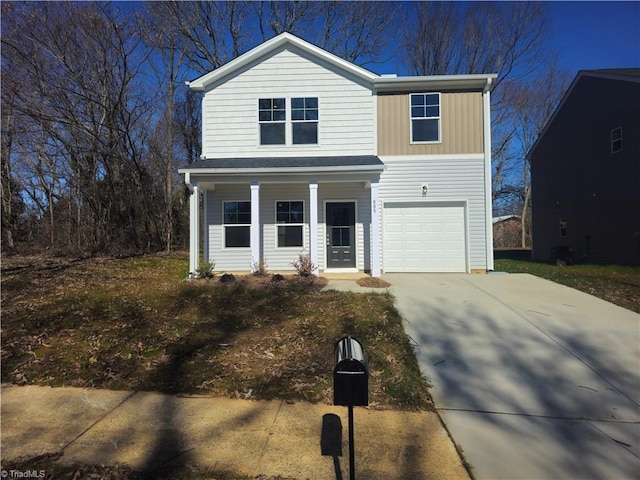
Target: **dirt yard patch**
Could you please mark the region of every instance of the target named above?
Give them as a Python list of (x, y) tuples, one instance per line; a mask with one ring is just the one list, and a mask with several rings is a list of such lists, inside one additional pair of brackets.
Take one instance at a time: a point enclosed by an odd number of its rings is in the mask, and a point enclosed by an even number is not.
[(357, 284), (363, 287), (370, 288), (379, 288), (381, 289), (386, 288), (390, 288), (391, 284), (379, 278), (371, 277), (364, 277), (356, 281)]
[(23, 384), (90, 387), (229, 396), (250, 399), (282, 399), (332, 403), (333, 348), (337, 340), (348, 333), (361, 340), (370, 356), (370, 402), (373, 408), (429, 409), (432, 405), (426, 380), (422, 378), (412, 349), (390, 295), (319, 291), (324, 282), (287, 275), (276, 282), (270, 277), (242, 277), (223, 284), (218, 278), (186, 282), (187, 257), (182, 255), (159, 255), (121, 259), (108, 258), (74, 261), (34, 257), (4, 259), (2, 277), (2, 381)]

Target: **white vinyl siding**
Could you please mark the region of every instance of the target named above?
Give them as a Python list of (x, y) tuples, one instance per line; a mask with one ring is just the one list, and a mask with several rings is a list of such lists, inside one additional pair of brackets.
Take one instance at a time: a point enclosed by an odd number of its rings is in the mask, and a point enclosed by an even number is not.
[(214, 191), (208, 191), (205, 197), (207, 203), (205, 208), (206, 216), (204, 220), (207, 230), (205, 234), (208, 245), (204, 248), (208, 248), (208, 260), (215, 262), (215, 271), (249, 270), (251, 266), (251, 248), (224, 248), (223, 201), (250, 201), (250, 190), (249, 185), (218, 185)]
[[(470, 154), (465, 155), (401, 156), (380, 156), (386, 167), (380, 178), (380, 201), (383, 210), (385, 203), (402, 202), (450, 202), (458, 204), (465, 202), (467, 210), (466, 241), (468, 270), (486, 270), (486, 251), (485, 246), (486, 238), (484, 188), (484, 160), (482, 155)], [(426, 182), (429, 186), (428, 194), (422, 198), (422, 186)], [(385, 225), (382, 221), (383, 245), (385, 240)], [(384, 264), (384, 245), (381, 253)], [(380, 219), (385, 219), (381, 214)]]
[[(363, 85), (339, 74), (318, 60), (312, 61), (293, 47), (280, 51), (221, 83), (205, 94), (203, 101), (203, 155), (208, 158), (224, 158), (264, 156), (337, 155), (368, 155), (374, 153), (374, 98), (370, 89)], [(317, 98), (321, 109), (317, 144), (287, 145), (260, 145), (257, 102), (259, 98), (286, 98), (289, 106), (292, 98), (311, 97)]]
[[(260, 227), (262, 258), (269, 271), (294, 271), (292, 263), (300, 253), (309, 253), (309, 183), (291, 183), (283, 184), (261, 183), (260, 188)], [(320, 270), (324, 270), (326, 265), (326, 247), (325, 210), (326, 202), (345, 201), (352, 201), (356, 203), (356, 267), (361, 270), (370, 269), (370, 189), (365, 187), (363, 182), (320, 182), (318, 189), (318, 265)], [(250, 184), (246, 184), (217, 184), (215, 190), (208, 190), (206, 196), (206, 210), (208, 259), (214, 261), (216, 271), (249, 271), (251, 266), (251, 250), (247, 248), (223, 248), (222, 202), (230, 199), (250, 201)], [(276, 205), (278, 201), (299, 201), (301, 198), (304, 203), (303, 247), (277, 247)]]
[[(309, 227), (308, 223), (309, 215), (309, 189), (308, 184), (301, 183), (283, 184), (276, 184), (262, 183), (260, 187), (260, 204), (261, 208), (260, 217), (261, 221), (260, 230), (263, 259), (269, 271), (288, 270), (294, 270), (291, 264), (301, 253), (309, 253)], [(276, 205), (277, 201), (299, 201), (303, 200), (304, 210), (304, 223), (302, 229), (303, 246), (298, 247), (278, 247), (277, 240)]]

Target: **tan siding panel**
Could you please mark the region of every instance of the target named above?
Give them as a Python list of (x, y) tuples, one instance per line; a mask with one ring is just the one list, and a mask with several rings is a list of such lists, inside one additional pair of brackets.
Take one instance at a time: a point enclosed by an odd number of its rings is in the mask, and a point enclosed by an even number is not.
[(441, 102), (442, 142), (435, 144), (410, 144), (410, 132), (409, 103), (408, 94), (384, 95), (378, 95), (378, 155), (385, 155), (466, 154), (468, 153), (483, 153), (482, 114), (482, 92), (458, 92), (454, 93), (442, 93)]

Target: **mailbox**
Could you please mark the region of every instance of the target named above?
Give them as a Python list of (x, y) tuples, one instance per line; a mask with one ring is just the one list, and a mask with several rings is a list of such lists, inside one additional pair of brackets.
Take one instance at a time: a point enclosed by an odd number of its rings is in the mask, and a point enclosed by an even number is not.
[(334, 389), (334, 404), (345, 406), (368, 406), (368, 359), (359, 341), (349, 336), (339, 339), (336, 345), (335, 350)]

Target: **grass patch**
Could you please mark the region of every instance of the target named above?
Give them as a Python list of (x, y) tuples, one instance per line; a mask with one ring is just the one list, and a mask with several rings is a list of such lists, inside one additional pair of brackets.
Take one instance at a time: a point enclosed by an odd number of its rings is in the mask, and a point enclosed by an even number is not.
[(560, 266), (530, 261), (520, 261), (503, 259), (495, 261), (495, 270), (513, 273), (529, 273), (568, 286), (595, 296), (640, 314), (640, 267), (605, 265), (591, 265), (587, 264)]
[(89, 387), (224, 396), (252, 399), (280, 399), (332, 403), (333, 347), (341, 336), (351, 334), (362, 342), (370, 357), (370, 402), (373, 408), (424, 409), (432, 407), (427, 382), (422, 376), (390, 294), (362, 294), (320, 291), (321, 281), (290, 276), (277, 283), (261, 277), (239, 277), (235, 282), (222, 283), (215, 279), (184, 282), (187, 272), (187, 258), (183, 253), (122, 259), (97, 259), (77, 261), (9, 257), (3, 261), (2, 290), (2, 381), (18, 384)]

